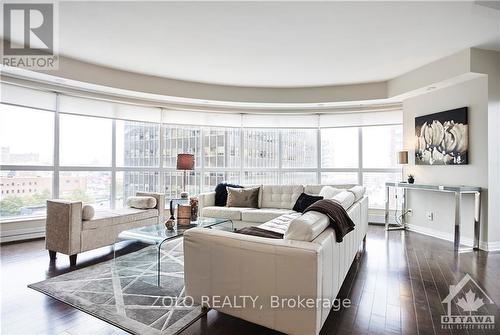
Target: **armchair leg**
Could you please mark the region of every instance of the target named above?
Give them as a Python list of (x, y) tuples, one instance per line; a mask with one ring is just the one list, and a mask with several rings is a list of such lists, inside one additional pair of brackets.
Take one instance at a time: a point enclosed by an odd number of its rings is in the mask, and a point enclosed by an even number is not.
[(71, 255), (69, 256), (70, 262), (70, 266), (76, 266), (77, 256), (77, 254), (73, 254), (75, 255)]
[(56, 251), (49, 250), (49, 256), (51, 261), (52, 261), (56, 260), (57, 256), (56, 257), (57, 253)]

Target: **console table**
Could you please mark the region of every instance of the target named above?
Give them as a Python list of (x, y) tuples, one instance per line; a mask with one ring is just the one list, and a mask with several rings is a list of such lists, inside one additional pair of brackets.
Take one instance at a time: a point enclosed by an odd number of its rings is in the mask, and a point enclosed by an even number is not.
[[(457, 252), (460, 247), (460, 235), (461, 217), (460, 213), (461, 197), (464, 194), (474, 194), (475, 198), (474, 219), (474, 236), (473, 249), (475, 250), (479, 249), (480, 227), (481, 195), (481, 188), (472, 186), (451, 186), (437, 185), (415, 184), (411, 184), (403, 182), (386, 182), (385, 222), (386, 230), (397, 230), (406, 229), (405, 222), (406, 204), (407, 190), (416, 190), (454, 193), (455, 199), (455, 203), (454, 210), (455, 216), (454, 247)], [(403, 189), (403, 221), (402, 225), (396, 225), (396, 227), (390, 227), (388, 222), (389, 214), (389, 191), (391, 187)]]

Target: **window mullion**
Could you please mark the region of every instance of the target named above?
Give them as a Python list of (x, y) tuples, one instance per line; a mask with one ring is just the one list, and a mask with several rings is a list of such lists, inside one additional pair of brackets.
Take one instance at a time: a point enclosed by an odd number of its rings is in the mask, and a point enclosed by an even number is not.
[[(165, 183), (164, 160), (166, 159), (165, 154), (165, 142), (166, 140), (165, 135), (165, 131), (164, 127), (163, 122), (160, 123), (159, 136), (160, 141), (159, 146), (159, 174), (158, 181), (159, 185), (157, 185), (158, 189), (160, 193), (165, 194)], [(161, 109), (161, 115), (163, 115), (163, 109)]]
[(358, 130), (358, 184), (363, 184), (363, 178), (362, 174), (363, 164), (363, 143), (362, 145), (363, 140), (363, 136), (362, 127), (359, 127)]
[(60, 144), (59, 146), (60, 136), (59, 138), (60, 132), (59, 112), (60, 104), (60, 95), (58, 92), (56, 95), (56, 109), (54, 113), (54, 131), (53, 164), (53, 179), (52, 186), (53, 188), (52, 193), (52, 197), (56, 199), (60, 198), (59, 185), (59, 177), (60, 155)]
[(317, 134), (317, 149), (316, 147), (317, 153), (317, 170), (316, 175), (317, 173), (317, 182), (318, 184), (322, 184), (321, 172), (322, 172), (322, 160), (321, 139), (321, 135), (320, 120), (320, 116), (321, 115), (317, 114), (318, 122), (318, 126), (316, 130)]
[(283, 136), (281, 128), (279, 131), (278, 129), (278, 184), (281, 185), (283, 180), (282, 175), (282, 169), (283, 149), (283, 145), (282, 140), (283, 142)]
[[(116, 204), (116, 189), (117, 191), (116, 182), (116, 158), (117, 154), (116, 145), (116, 135), (117, 137), (116, 128), (116, 121), (114, 118), (112, 121), (112, 151), (111, 174), (111, 182), (110, 207), (115, 210)], [(113, 107), (116, 109), (116, 106)]]
[[(200, 127), (200, 137), (199, 141), (201, 141), (198, 143), (200, 150), (200, 168), (201, 172), (200, 179), (200, 188), (201, 192), (202, 192), (206, 191), (203, 189), (205, 172), (205, 152), (204, 148), (205, 142), (205, 129), (204, 127)], [(208, 142), (210, 143), (210, 138)], [(210, 149), (210, 146), (207, 147)], [(210, 158), (208, 155), (208, 159)], [(208, 154), (209, 156), (209, 151)]]

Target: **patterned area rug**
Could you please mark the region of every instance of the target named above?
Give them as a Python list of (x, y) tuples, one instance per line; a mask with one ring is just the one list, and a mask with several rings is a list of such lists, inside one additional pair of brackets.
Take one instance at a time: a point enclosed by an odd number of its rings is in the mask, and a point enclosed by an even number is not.
[(203, 315), (199, 305), (192, 306), (190, 299), (184, 297), (182, 237), (162, 246), (160, 283), (158, 287), (157, 264), (157, 250), (155, 246), (151, 246), (136, 252), (102, 263), (65, 274), (37, 283), (27, 286), (41, 292), (112, 324), (129, 332), (137, 334), (156, 334), (167, 335), (176, 334)]

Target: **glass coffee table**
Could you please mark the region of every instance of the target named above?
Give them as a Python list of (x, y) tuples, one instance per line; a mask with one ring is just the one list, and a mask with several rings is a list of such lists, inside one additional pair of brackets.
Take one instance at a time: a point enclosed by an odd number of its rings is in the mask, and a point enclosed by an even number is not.
[[(190, 225), (174, 225), (173, 229), (167, 229), (163, 223), (126, 230), (120, 233), (115, 244), (126, 241), (133, 241), (156, 246), (155, 257), (156, 255), (157, 283), (160, 287), (162, 251), (162, 246), (167, 242), (183, 236), (184, 232), (192, 228), (206, 228), (211, 229), (216, 227), (222, 229), (233, 231), (234, 229), (233, 223), (231, 219), (207, 218), (199, 217), (197, 221), (192, 221)], [(114, 245), (114, 253), (115, 265), (116, 263), (116, 249)]]

